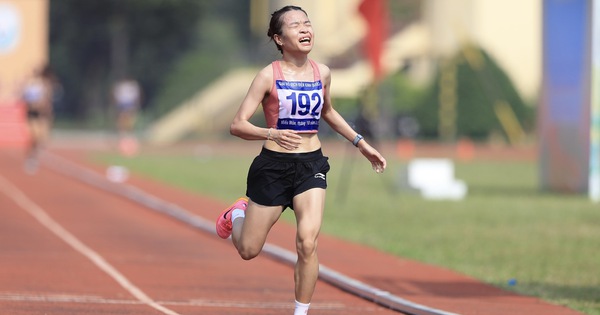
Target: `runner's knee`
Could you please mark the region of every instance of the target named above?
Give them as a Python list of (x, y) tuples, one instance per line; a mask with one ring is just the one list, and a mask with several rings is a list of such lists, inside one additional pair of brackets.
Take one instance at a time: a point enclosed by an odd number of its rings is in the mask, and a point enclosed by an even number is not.
[(258, 256), (262, 248), (258, 246), (245, 244), (241, 243), (237, 247), (238, 252), (241, 258), (245, 260), (250, 260)]
[(307, 259), (311, 257), (316, 254), (317, 245), (317, 241), (313, 239), (304, 239), (302, 240), (298, 240), (296, 245), (297, 247), (297, 251), (299, 259), (300, 258)]

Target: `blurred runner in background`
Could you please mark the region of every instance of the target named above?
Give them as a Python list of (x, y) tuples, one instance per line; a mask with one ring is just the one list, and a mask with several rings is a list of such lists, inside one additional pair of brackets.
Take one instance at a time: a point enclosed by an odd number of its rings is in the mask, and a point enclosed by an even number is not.
[(142, 92), (139, 83), (135, 80), (131, 78), (126, 78), (119, 81), (113, 86), (112, 94), (113, 102), (116, 108), (117, 114), (117, 127), (119, 135), (119, 148), (122, 154), (128, 156), (136, 155), (138, 148), (138, 143), (134, 133), (134, 129), (137, 116), (141, 104), (142, 96)]
[(27, 121), (30, 133), (30, 139), (26, 154), (25, 169), (28, 173), (32, 174), (36, 172), (39, 164), (38, 156), (40, 151), (45, 144), (49, 136), (53, 120), (53, 104), (55, 91), (59, 84), (57, 79), (50, 67), (47, 65), (35, 72), (33, 76), (27, 79), (23, 87), (22, 94), (23, 101), (26, 107), (27, 115)]

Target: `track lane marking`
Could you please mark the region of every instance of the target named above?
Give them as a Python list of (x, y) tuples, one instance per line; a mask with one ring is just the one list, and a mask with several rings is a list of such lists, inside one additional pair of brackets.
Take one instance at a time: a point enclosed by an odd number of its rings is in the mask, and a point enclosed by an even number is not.
[(82, 242), (64, 228), (57, 222), (49, 216), (47, 212), (30, 199), (20, 190), (0, 174), (0, 189), (3, 193), (31, 215), (40, 223), (49, 230), (81, 254), (93, 262), (96, 266), (107, 274), (140, 302), (149, 306), (167, 315), (180, 315), (180, 314), (161, 305), (152, 299), (130, 281), (100, 255)]
[[(131, 299), (114, 299), (93, 295), (78, 295), (66, 293), (56, 293), (52, 294), (13, 292), (0, 292), (0, 301), (35, 302), (68, 303), (95, 304), (109, 304), (138, 305), (142, 304), (140, 301)], [(232, 308), (247, 309), (293, 309), (289, 302), (256, 301), (228, 300), (191, 299), (182, 301), (156, 301), (163, 305), (194, 307)], [(350, 307), (342, 303), (330, 302), (322, 302), (311, 305), (311, 309), (320, 310), (346, 310)], [(377, 311), (377, 307), (364, 307), (359, 309), (365, 312), (373, 312)], [(351, 309), (357, 310), (355, 307)]]

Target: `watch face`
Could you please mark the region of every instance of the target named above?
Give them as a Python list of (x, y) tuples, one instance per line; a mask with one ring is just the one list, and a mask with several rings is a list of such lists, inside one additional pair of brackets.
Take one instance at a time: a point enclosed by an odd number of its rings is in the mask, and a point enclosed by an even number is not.
[(16, 47), (20, 39), (21, 35), (21, 18), (19, 12), (16, 8), (11, 5), (7, 3), (0, 3), (0, 54), (9, 52)]

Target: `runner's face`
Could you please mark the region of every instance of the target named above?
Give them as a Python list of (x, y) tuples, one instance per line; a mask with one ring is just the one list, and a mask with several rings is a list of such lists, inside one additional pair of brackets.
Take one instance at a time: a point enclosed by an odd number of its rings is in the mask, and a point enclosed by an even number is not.
[(283, 19), (282, 36), (278, 38), (280, 46), (281, 44), (284, 51), (300, 51), (308, 53), (312, 50), (314, 38), (313, 30), (310, 21), (304, 12), (297, 10), (293, 10), (284, 14)]

